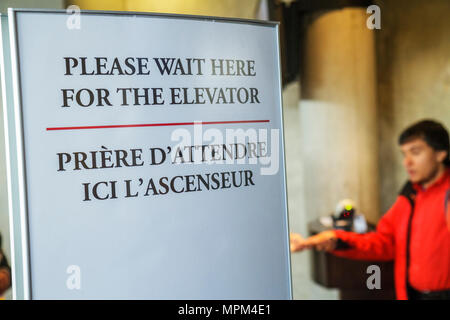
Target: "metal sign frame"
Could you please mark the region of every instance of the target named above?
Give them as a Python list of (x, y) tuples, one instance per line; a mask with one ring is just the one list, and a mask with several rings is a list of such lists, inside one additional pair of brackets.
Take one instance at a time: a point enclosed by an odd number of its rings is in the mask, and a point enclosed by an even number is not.
[[(7, 40), (9, 34), (9, 48), (3, 47), (0, 53), (2, 60), (2, 83), (5, 124), (6, 155), (7, 167), (11, 237), (11, 261), (13, 272), (13, 299), (32, 299), (30, 252), (28, 221), (28, 204), (24, 138), (24, 128), (22, 110), (22, 95), (20, 71), (17, 14), (30, 13), (69, 14), (64, 10), (44, 9), (30, 9), (8, 8), (8, 20), (9, 30), (2, 30), (2, 40)], [(278, 57), (278, 87), (273, 90), (278, 90), (279, 100), (279, 111), (281, 122), (281, 154), (282, 158), (284, 183), (282, 187), (284, 196), (284, 213), (287, 230), (286, 238), (287, 248), (289, 248), (289, 227), (286, 182), (283, 113), (281, 74), (279, 28), (278, 22), (218, 17), (171, 14), (119, 11), (80, 10), (80, 15), (95, 15), (134, 16), (153, 17), (171, 19), (182, 19), (258, 25), (276, 29), (277, 38), (276, 49)], [(288, 252), (287, 257), (289, 289), (289, 298), (292, 299), (291, 260)], [(12, 89), (7, 83), (12, 80)]]

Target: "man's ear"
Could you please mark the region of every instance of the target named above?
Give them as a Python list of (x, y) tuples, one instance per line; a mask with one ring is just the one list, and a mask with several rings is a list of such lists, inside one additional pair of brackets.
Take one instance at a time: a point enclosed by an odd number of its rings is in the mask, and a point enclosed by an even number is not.
[(437, 158), (438, 162), (445, 162), (443, 161), (447, 158), (448, 152), (448, 151), (439, 150), (438, 152), (437, 150)]

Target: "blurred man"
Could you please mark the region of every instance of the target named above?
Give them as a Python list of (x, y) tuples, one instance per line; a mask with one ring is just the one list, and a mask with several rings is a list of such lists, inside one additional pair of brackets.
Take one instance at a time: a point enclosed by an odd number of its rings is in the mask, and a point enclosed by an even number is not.
[(0, 298), (9, 287), (10, 287), (11, 283), (11, 271), (8, 262), (3, 254), (1, 243), (2, 244), (1, 234), (0, 236)]
[(379, 221), (376, 231), (365, 234), (359, 234), (338, 230), (326, 231), (304, 240), (299, 234), (291, 234), (291, 252), (313, 247), (319, 250), (324, 250), (338, 256), (362, 260), (395, 261), (394, 275), (397, 299), (450, 299), (450, 208), (450, 179), (449, 134), (441, 124), (433, 121), (426, 120), (417, 123), (406, 129), (399, 137), (399, 143), (403, 158), (403, 164), (409, 176), (409, 180), (404, 187), (393, 206), (389, 210)]

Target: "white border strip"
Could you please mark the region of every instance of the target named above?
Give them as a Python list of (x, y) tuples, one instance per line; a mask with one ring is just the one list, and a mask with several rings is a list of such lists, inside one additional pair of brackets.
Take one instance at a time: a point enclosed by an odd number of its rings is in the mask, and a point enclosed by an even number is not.
[[(4, 52), (5, 48), (3, 47), (4, 35), (9, 30), (4, 30), (2, 26), (3, 22), (0, 20), (0, 53), (1, 75), (2, 104), (3, 114), (5, 153), (8, 200), (8, 211), (10, 242), (10, 252), (12, 280), (12, 288), (13, 300), (17, 300), (16, 277), (15, 249), (14, 244), (14, 220), (13, 209), (12, 186), (11, 157), (11, 154), (9, 136), (9, 126), (8, 119), (11, 117), (8, 113), (7, 93), (6, 86), (6, 66)], [(2, 15), (1, 20), (6, 19), (6, 16)]]
[(287, 273), (288, 274), (289, 292), (289, 297), (292, 301), (293, 297), (292, 276), (292, 270), (290, 250), (290, 241), (289, 218), (288, 200), (287, 187), (287, 181), (285, 148), (284, 127), (283, 101), (282, 86), (282, 71), (281, 67), (280, 38), (280, 34), (279, 25), (276, 25), (276, 44), (278, 60), (278, 65), (277, 65), (279, 73), (278, 77), (279, 87), (279, 97), (280, 119), (281, 129), (280, 127), (281, 135), (280, 139), (281, 141), (282, 159), (283, 167), (283, 183), (284, 197), (285, 219), (285, 225), (287, 232), (286, 244), (287, 248), (287, 264), (289, 269)]
[(17, 33), (16, 26), (16, 13), (14, 9), (8, 8), (9, 29), (10, 39), (11, 61), (14, 105), (15, 121), (15, 131), (17, 142), (18, 179), (20, 220), (21, 232), (23, 279), (23, 298), (27, 300), (31, 299), (30, 282), (28, 235), (27, 224), (26, 199), (27, 201), (26, 192), (24, 146), (23, 140), (21, 107), (20, 90), (19, 65)]

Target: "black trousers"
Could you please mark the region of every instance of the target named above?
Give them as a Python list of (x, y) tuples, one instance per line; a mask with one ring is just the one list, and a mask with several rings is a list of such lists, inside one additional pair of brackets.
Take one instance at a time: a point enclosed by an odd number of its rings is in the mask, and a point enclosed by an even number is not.
[(415, 289), (408, 284), (407, 288), (408, 294), (408, 299), (411, 300), (450, 300), (450, 290), (422, 292)]

